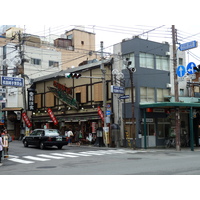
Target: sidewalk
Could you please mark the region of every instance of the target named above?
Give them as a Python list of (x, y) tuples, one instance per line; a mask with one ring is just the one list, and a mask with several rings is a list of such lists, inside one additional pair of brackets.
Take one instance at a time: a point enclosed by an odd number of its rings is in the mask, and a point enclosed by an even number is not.
[[(140, 151), (164, 151), (168, 152), (171, 151), (180, 152), (178, 151), (175, 149), (177, 148), (173, 148), (157, 147), (150, 147), (146, 149), (142, 148), (138, 148), (134, 149), (133, 148), (120, 146), (121, 147), (114, 147), (98, 146), (94, 146), (94, 144), (81, 144), (80, 147), (87, 147), (97, 149), (121, 149), (125, 150)], [(12, 143), (16, 143), (20, 144), (20, 142), (23, 147), (23, 144), (21, 140), (13, 140), (10, 144), (11, 147)], [(189, 147), (182, 147), (180, 153), (182, 151), (191, 151), (191, 148)], [(200, 151), (200, 147), (194, 147), (194, 151)], [(72, 147), (76, 147), (76, 144), (74, 143), (72, 143)]]

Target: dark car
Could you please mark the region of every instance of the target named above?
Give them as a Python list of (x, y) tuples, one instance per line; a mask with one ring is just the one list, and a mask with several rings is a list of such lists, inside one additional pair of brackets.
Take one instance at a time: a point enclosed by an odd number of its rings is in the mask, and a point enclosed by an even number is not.
[(49, 146), (49, 147), (56, 146), (59, 148), (57, 149), (62, 149), (63, 146), (68, 144), (68, 138), (65, 136), (61, 135), (59, 131), (56, 129), (35, 129), (29, 136), (25, 136), (22, 141), (24, 145), (24, 147), (28, 147), (30, 145), (34, 145), (39, 147), (42, 149)]

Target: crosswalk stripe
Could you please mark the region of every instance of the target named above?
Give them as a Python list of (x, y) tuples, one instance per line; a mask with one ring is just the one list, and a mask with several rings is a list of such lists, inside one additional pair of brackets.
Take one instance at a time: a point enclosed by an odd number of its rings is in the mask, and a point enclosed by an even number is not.
[(80, 153), (66, 152), (63, 153), (66, 154), (73, 155), (82, 156), (86, 156), (84, 157), (93, 156), (91, 155)]
[(57, 153), (51, 153), (51, 155), (59, 156), (68, 157), (73, 157), (71, 158), (75, 157), (79, 157), (78, 156), (72, 155), (63, 154)]
[(25, 164), (30, 164), (35, 162), (31, 161), (28, 161), (16, 158), (10, 158), (12, 159), (7, 159), (11, 161), (20, 163)]
[(64, 157), (52, 156), (50, 155), (40, 154), (36, 156), (43, 157), (53, 159), (64, 159)]
[[(22, 156), (22, 157), (20, 160), (18, 156), (10, 155), (8, 159), (8, 160), (19, 163), (23, 164), (27, 164), (36, 163), (33, 161), (48, 161), (52, 159), (64, 159), (68, 157), (69, 158), (75, 158), (81, 156), (93, 156), (98, 155), (115, 154), (121, 154), (134, 153), (132, 154), (143, 152), (141, 153), (145, 153), (148, 151), (140, 151), (132, 150), (134, 151), (129, 150), (119, 149), (115, 150), (114, 149), (110, 150), (98, 150), (94, 151), (76, 152), (70, 152), (54, 153), (50, 153), (50, 155), (43, 154), (39, 154), (34, 156)], [(28, 160), (23, 160), (26, 159)]]
[(111, 152), (104, 150), (99, 150), (98, 152), (105, 154), (113, 154), (113, 152)]
[(99, 155), (104, 155), (102, 153), (98, 153), (98, 151), (89, 151), (87, 152), (80, 152), (78, 153), (86, 154)]
[(51, 159), (42, 158), (31, 156), (23, 156), (23, 158), (37, 161), (47, 161)]
[(107, 150), (110, 152), (123, 154), (128, 153), (124, 151), (113, 150)]

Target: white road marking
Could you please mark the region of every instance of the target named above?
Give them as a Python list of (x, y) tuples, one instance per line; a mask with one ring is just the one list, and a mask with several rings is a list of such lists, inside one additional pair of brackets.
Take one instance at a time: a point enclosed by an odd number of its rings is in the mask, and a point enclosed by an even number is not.
[(78, 153), (86, 154), (99, 155), (105, 155), (101, 153), (98, 153), (98, 151), (89, 151), (87, 152), (80, 152)]
[(59, 156), (68, 157), (73, 157), (71, 158), (75, 157), (79, 157), (78, 156), (72, 155), (63, 154), (57, 153), (51, 153), (51, 155)]
[(53, 159), (64, 159), (64, 157), (52, 156), (50, 155), (40, 154), (36, 156), (43, 157)]
[[(51, 155), (41, 154), (40, 154), (33, 156), (21, 156), (23, 157), (19, 159), (19, 156), (11, 155), (10, 154), (8, 160), (11, 161), (23, 164), (29, 164), (36, 163), (33, 161), (48, 161), (52, 159), (61, 159), (70, 158), (74, 158), (82, 156), (93, 156), (98, 155), (115, 154), (121, 154), (134, 153), (132, 154), (139, 153), (145, 153), (149, 151), (145, 151), (141, 150), (142, 151), (118, 149), (116, 150), (112, 149), (110, 150), (99, 150), (93, 151), (77, 152), (69, 152), (55, 153), (51, 153)], [(28, 161), (29, 158), (31, 161)], [(154, 152), (156, 151), (151, 151)], [(27, 159), (27, 160), (23, 160), (26, 159)]]
[(66, 154), (72, 155), (83, 156), (87, 156), (85, 157), (89, 156), (93, 156), (91, 155), (85, 154), (78, 152), (80, 153), (67, 152), (63, 152)]
[(23, 158), (37, 161), (47, 161), (51, 159), (42, 158), (31, 156), (23, 156)]
[(28, 161), (16, 158), (10, 158), (12, 159), (8, 159), (11, 161), (20, 163), (25, 164), (30, 164), (35, 162), (31, 161)]

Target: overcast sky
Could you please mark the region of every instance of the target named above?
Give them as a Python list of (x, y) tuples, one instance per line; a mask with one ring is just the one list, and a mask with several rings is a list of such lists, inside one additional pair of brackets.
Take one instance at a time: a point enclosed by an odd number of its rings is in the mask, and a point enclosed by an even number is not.
[[(149, 23), (145, 25), (124, 24), (104, 25), (99, 24), (91, 25), (80, 25), (87, 31), (96, 33), (96, 50), (100, 50), (100, 41), (104, 41), (105, 52), (112, 52), (113, 45), (120, 42), (126, 38), (131, 38), (135, 35), (140, 35), (141, 38), (161, 42), (166, 41), (172, 44), (172, 40), (171, 25), (154, 25)], [(44, 25), (38, 24), (28, 24), (24, 25), (19, 25), (20, 27), (25, 28), (26, 33), (30, 33), (42, 36), (47, 36), (50, 34), (54, 34), (59, 35), (64, 34), (66, 30), (69, 30), (75, 27), (74, 25), (52, 25), (48, 24)], [(188, 42), (195, 40), (200, 42), (200, 22), (199, 25), (190, 24), (186, 24), (182, 25), (180, 24), (174, 25), (177, 30), (178, 38), (178, 42), (182, 44)], [(188, 62), (195, 62), (196, 64), (200, 64), (200, 47), (190, 50), (190, 53), (186, 52)]]

